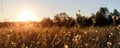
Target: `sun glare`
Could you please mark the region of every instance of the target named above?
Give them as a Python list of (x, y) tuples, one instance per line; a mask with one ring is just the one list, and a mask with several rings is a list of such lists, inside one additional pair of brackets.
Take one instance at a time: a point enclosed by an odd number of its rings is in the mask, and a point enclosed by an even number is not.
[(20, 21), (35, 21), (36, 20), (35, 16), (33, 12), (29, 10), (23, 10), (25, 11), (21, 11), (18, 15), (17, 20)]

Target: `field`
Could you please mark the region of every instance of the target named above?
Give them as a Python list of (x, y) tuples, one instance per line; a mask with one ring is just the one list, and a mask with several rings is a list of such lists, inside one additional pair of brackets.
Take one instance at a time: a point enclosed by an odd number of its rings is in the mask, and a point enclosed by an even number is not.
[(98, 27), (88, 27), (84, 28), (76, 27), (69, 27), (71, 28), (61, 27), (56, 26), (50, 27), (43, 27), (27, 26), (21, 26), (17, 27), (6, 27), (0, 28), (0, 48), (120, 48), (120, 26), (114, 26)]

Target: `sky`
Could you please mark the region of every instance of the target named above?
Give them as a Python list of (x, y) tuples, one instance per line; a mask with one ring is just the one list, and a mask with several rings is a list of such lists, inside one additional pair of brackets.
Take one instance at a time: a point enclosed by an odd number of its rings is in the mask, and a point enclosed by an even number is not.
[(114, 9), (118, 9), (116, 10), (120, 11), (120, 5), (119, 7), (120, 3), (120, 0), (0, 0), (0, 10), (1, 8), (0, 13), (0, 20), (4, 20), (9, 19), (13, 20), (17, 18), (18, 13), (23, 10), (30, 10), (35, 13), (36, 18), (41, 19), (45, 18), (43, 17), (48, 17), (52, 18), (57, 14), (62, 12), (66, 12), (69, 16), (76, 17), (75, 14), (79, 11), (77, 10), (81, 10), (81, 15), (88, 16), (92, 15), (90, 14), (92, 13), (96, 13), (99, 9), (101, 7), (107, 7), (111, 13)]

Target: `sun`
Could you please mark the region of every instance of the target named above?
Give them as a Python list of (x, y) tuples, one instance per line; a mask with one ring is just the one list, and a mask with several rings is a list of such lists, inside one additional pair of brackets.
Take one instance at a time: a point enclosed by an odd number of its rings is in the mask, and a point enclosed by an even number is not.
[(18, 14), (17, 19), (19, 21), (25, 22), (26, 21), (35, 21), (36, 20), (35, 16), (33, 12), (29, 10), (24, 10), (22, 11)]

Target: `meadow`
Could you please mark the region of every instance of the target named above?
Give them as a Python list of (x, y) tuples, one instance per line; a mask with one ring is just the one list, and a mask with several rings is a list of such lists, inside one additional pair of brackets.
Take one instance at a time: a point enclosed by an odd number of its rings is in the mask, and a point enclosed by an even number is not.
[(71, 27), (67, 28), (69, 27), (63, 27), (65, 26), (61, 27), (57, 26), (47, 27), (35, 26), (29, 25), (25, 25), (23, 26), (8, 27), (4, 27), (0, 28), (0, 48), (120, 48), (120, 28), (119, 24), (118, 26), (111, 26), (99, 27), (95, 26), (97, 27), (92, 26), (83, 28), (81, 28), (78, 26)]
[[(113, 1), (111, 0), (57, 0), (59, 1), (55, 0), (0, 0), (0, 48), (120, 48), (120, 8), (119, 4), (120, 0)], [(108, 9), (109, 7), (110, 9), (110, 10)]]

